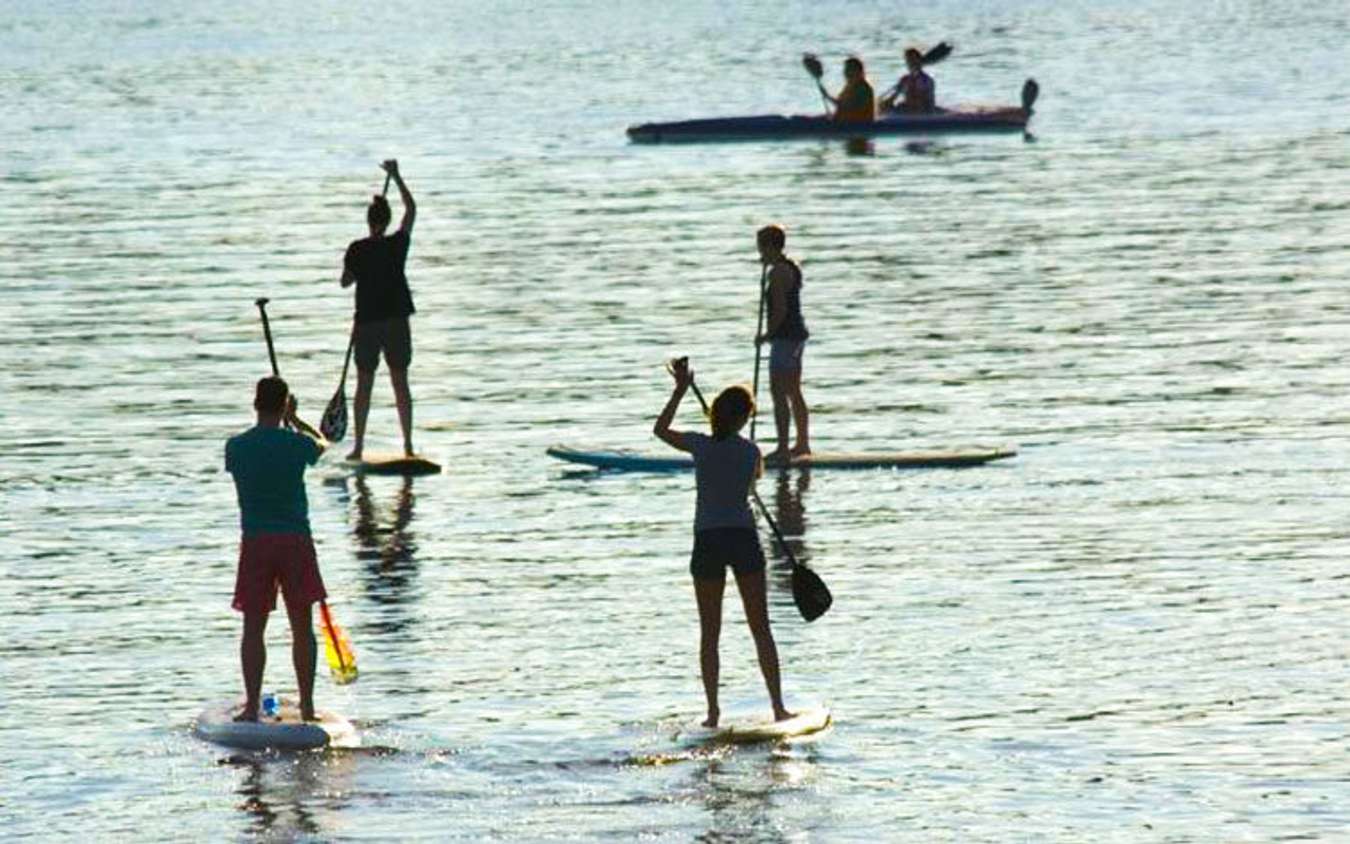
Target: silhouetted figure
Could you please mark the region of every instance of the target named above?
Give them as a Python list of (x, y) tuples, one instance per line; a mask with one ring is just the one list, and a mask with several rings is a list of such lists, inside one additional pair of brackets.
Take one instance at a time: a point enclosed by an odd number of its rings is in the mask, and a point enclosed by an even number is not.
[(694, 456), (697, 491), (694, 545), (690, 563), (700, 620), (700, 666), (707, 704), (706, 727), (716, 727), (720, 717), (718, 694), (720, 663), (718, 654), (726, 567), (733, 569), (776, 721), (793, 717), (782, 701), (778, 654), (768, 616), (765, 562), (748, 499), (753, 482), (762, 472), (762, 459), (757, 445), (739, 435), (753, 412), (754, 401), (745, 387), (731, 386), (717, 396), (710, 411), (712, 435), (673, 430), (670, 426), (679, 405), (693, 378), (685, 358), (670, 366), (676, 387), (653, 427), (655, 435), (673, 447)]
[[(809, 413), (801, 388), (803, 353), (809, 335), (801, 310), (802, 273), (798, 264), (784, 254), (786, 235), (781, 227), (769, 224), (757, 232), (757, 245), (762, 264), (767, 268), (767, 297), (768, 315), (764, 333), (756, 339), (757, 344), (770, 343), (769, 370), (777, 439), (777, 448), (767, 459), (769, 463), (785, 463), (793, 456), (810, 454)], [(796, 442), (789, 448), (789, 421), (796, 425)]]
[(388, 366), (403, 436), (404, 454), (414, 455), (412, 438), (413, 404), (408, 381), (408, 370), (412, 357), (409, 317), (415, 312), (405, 270), (416, 213), (415, 203), (395, 160), (387, 160), (382, 166), (397, 185), (404, 208), (404, 214), (398, 231), (388, 236), (384, 235), (392, 218), (389, 204), (383, 196), (375, 196), (366, 211), (370, 236), (351, 243), (347, 250), (340, 282), (343, 288), (356, 284), (354, 352), (358, 375), (355, 399), (355, 440), (349, 459), (358, 460), (362, 455), (375, 373), (382, 353)]
[(917, 48), (911, 47), (904, 52), (908, 73), (900, 78), (892, 89), (882, 96), (881, 109), (913, 113), (928, 113), (936, 110), (935, 83), (932, 77), (923, 70), (923, 55)]

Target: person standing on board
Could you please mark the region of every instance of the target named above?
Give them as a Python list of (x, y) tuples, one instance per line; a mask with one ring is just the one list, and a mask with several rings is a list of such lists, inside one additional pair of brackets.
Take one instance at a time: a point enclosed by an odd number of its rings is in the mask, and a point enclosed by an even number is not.
[(858, 57), (849, 57), (844, 64), (844, 73), (846, 84), (837, 97), (831, 96), (817, 79), (817, 83), (826, 99), (835, 106), (834, 121), (844, 123), (872, 123), (875, 119), (875, 98), (873, 89), (866, 78), (863, 62)]
[[(757, 245), (762, 263), (768, 270), (767, 300), (768, 318), (764, 333), (755, 339), (757, 344), (770, 343), (769, 370), (778, 448), (768, 457), (769, 463), (786, 463), (790, 458), (810, 454), (809, 413), (801, 388), (802, 365), (805, 343), (809, 336), (801, 311), (802, 273), (798, 264), (784, 254), (786, 238), (784, 230), (775, 224), (760, 228), (757, 234)], [(788, 449), (789, 421), (796, 425), (796, 443)]]
[(711, 407), (712, 435), (672, 430), (673, 417), (693, 378), (686, 359), (677, 360), (670, 366), (675, 388), (655, 423), (653, 434), (676, 449), (693, 454), (697, 489), (693, 550), (690, 565), (700, 622), (700, 667), (707, 703), (706, 727), (716, 727), (720, 717), (718, 693), (720, 663), (718, 650), (727, 565), (733, 569), (776, 721), (794, 716), (783, 706), (777, 650), (768, 617), (765, 561), (748, 502), (751, 485), (762, 472), (762, 459), (757, 445), (739, 435), (755, 408), (748, 390), (740, 386), (729, 387), (717, 396)]
[(392, 217), (389, 204), (383, 196), (375, 196), (366, 210), (370, 236), (352, 242), (346, 251), (340, 283), (344, 288), (356, 284), (354, 352), (357, 369), (357, 387), (354, 399), (355, 421), (354, 447), (348, 459), (361, 460), (375, 374), (382, 352), (389, 370), (402, 432), (405, 456), (414, 456), (412, 437), (413, 402), (408, 382), (408, 371), (412, 356), (409, 317), (415, 312), (405, 270), (416, 213), (415, 202), (400, 173), (397, 161), (389, 159), (381, 165), (397, 185), (405, 211), (398, 231), (391, 235), (385, 234)]
[[(909, 73), (900, 78), (894, 87), (884, 95), (881, 101), (881, 109), (913, 113), (928, 113), (936, 110), (935, 91), (935, 80), (923, 70), (923, 54), (915, 47), (906, 48), (904, 56)], [(895, 102), (902, 94), (903, 98), (899, 103)]]
[[(264, 632), (271, 612), (275, 609), (278, 586), (282, 592), (291, 628), (293, 665), (296, 672), (302, 718), (315, 719), (313, 695), (317, 648), (313, 631), (312, 604), (327, 597), (311, 537), (303, 476), (306, 466), (315, 464), (327, 445), (322, 436), (296, 415), (296, 403), (283, 379), (273, 376), (260, 379), (255, 390), (256, 426), (227, 440), (224, 465), (233, 477), (240, 509), (242, 535), (233, 601), (233, 608), (245, 615), (240, 652), (247, 701), (236, 721), (257, 721), (266, 656)], [(283, 427), (283, 421), (296, 430)]]

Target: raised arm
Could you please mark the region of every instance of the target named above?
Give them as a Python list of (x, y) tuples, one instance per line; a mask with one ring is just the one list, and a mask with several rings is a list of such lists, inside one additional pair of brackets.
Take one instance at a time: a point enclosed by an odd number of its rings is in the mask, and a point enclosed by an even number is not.
[(676, 412), (692, 380), (692, 375), (688, 367), (688, 362), (685, 357), (672, 362), (669, 369), (675, 384), (671, 395), (655, 423), (653, 432), (657, 437), (678, 450), (688, 451), (682, 432), (675, 430), (670, 427)]
[(411, 234), (416, 216), (416, 205), (412, 195), (401, 175), (397, 161), (392, 159), (385, 161), (382, 165), (383, 169), (391, 176), (399, 190), (401, 201), (404, 207), (404, 213), (399, 230), (406, 234)]
[(297, 402), (293, 395), (288, 398), (288, 404), (286, 416), (286, 421), (298, 432), (312, 439), (317, 445), (319, 454), (323, 453), (329, 444), (326, 438), (317, 430), (297, 416)]

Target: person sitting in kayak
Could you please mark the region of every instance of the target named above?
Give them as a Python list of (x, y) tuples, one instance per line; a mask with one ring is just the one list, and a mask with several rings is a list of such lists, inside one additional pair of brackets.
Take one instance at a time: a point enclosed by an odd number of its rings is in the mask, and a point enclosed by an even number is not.
[[(292, 660), (296, 672), (302, 719), (315, 720), (313, 697), (317, 648), (313, 632), (312, 605), (327, 597), (311, 536), (303, 477), (306, 466), (314, 465), (325, 449), (324, 437), (296, 415), (296, 403), (283, 379), (272, 375), (257, 382), (255, 393), (256, 426), (227, 440), (225, 451), (225, 468), (233, 476), (241, 515), (242, 536), (232, 606), (245, 617), (240, 652), (247, 701), (235, 721), (257, 721), (266, 655), (265, 631), (269, 615), (275, 609), (278, 587), (283, 595), (292, 634)], [(294, 430), (282, 426), (286, 421)]]
[[(894, 87), (884, 95), (881, 101), (881, 109), (888, 111), (897, 111), (909, 113), (928, 113), (936, 110), (935, 80), (923, 70), (923, 55), (916, 47), (910, 47), (904, 52), (908, 73), (900, 78)], [(897, 98), (902, 98), (897, 104)]]
[(670, 446), (693, 455), (697, 490), (693, 548), (690, 563), (700, 622), (700, 667), (707, 705), (706, 727), (717, 727), (720, 716), (718, 697), (719, 665), (718, 651), (727, 566), (732, 567), (776, 721), (794, 717), (783, 705), (779, 660), (767, 609), (766, 564), (748, 501), (752, 484), (762, 473), (762, 458), (757, 445), (739, 435), (755, 409), (753, 399), (745, 386), (733, 386), (722, 391), (713, 402), (710, 414), (712, 435), (674, 430), (670, 427), (682, 398), (694, 380), (686, 358), (672, 362), (670, 371), (675, 383), (672, 394), (655, 423), (653, 433)]
[(875, 95), (872, 87), (866, 78), (863, 62), (858, 57), (849, 57), (844, 64), (844, 73), (846, 84), (837, 97), (831, 96), (817, 79), (817, 83), (826, 99), (836, 107), (833, 118), (836, 122), (847, 123), (872, 123), (875, 119)]
[[(769, 225), (757, 231), (757, 248), (767, 275), (767, 287), (763, 294), (767, 308), (767, 319), (764, 333), (756, 338), (756, 344), (770, 343), (769, 370), (778, 448), (768, 459), (770, 463), (785, 464), (793, 457), (810, 454), (809, 413), (801, 388), (803, 351), (809, 335), (801, 310), (802, 273), (798, 264), (784, 254), (786, 235), (781, 226)], [(789, 421), (796, 425), (796, 441), (792, 448), (788, 447)]]

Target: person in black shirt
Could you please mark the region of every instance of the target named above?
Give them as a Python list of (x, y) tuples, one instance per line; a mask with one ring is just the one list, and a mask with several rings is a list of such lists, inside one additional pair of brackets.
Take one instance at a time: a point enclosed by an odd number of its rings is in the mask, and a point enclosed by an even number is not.
[(400, 173), (397, 161), (389, 159), (381, 165), (396, 184), (404, 207), (404, 214), (398, 231), (388, 236), (384, 235), (392, 217), (389, 204), (382, 194), (375, 196), (366, 211), (370, 236), (351, 243), (346, 251), (340, 284), (345, 288), (355, 284), (354, 351), (358, 375), (354, 404), (355, 416), (355, 442), (348, 459), (358, 460), (362, 457), (364, 438), (375, 374), (382, 352), (389, 369), (402, 431), (405, 455), (414, 455), (412, 436), (413, 404), (407, 375), (412, 356), (409, 318), (415, 311), (405, 272), (405, 268), (416, 211), (415, 202)]

